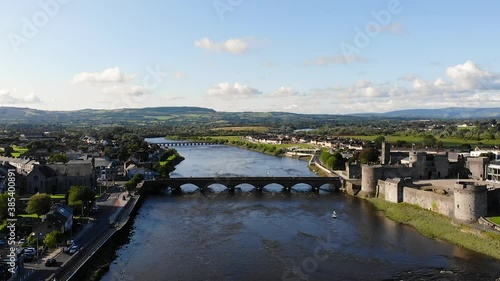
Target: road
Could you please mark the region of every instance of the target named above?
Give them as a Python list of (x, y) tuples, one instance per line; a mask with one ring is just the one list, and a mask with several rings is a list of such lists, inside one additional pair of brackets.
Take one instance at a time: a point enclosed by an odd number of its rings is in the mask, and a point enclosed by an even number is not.
[(44, 265), (44, 261), (47, 257), (39, 260), (38, 263), (25, 263), (26, 271), (35, 270), (35, 272), (29, 276), (28, 280), (44, 280), (50, 277), (53, 273), (62, 271), (61, 267), (69, 267), (73, 268), (90, 247), (95, 240), (100, 238), (109, 229), (110, 221), (110, 217), (114, 214), (117, 209), (117, 202), (121, 193), (120, 187), (115, 187), (110, 193), (107, 198), (99, 199), (96, 203), (99, 209), (93, 216), (91, 221), (80, 230), (81, 231), (74, 236), (74, 243), (80, 246), (81, 250), (73, 255), (65, 253), (60, 253), (55, 256), (57, 262), (55, 266), (51, 267), (47, 267)]

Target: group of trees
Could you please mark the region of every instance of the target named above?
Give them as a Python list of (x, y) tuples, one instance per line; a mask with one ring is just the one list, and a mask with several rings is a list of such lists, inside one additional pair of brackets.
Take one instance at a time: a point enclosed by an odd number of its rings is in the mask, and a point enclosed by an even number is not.
[(175, 149), (167, 149), (162, 155), (160, 158), (160, 162), (156, 163), (153, 168), (157, 173), (159, 173), (161, 178), (169, 178), (170, 173), (175, 170), (175, 165), (176, 165), (184, 160), (185, 158), (180, 155)]
[(325, 151), (323, 151), (320, 156), (320, 160), (322, 164), (326, 167), (331, 170), (343, 170), (346, 159), (344, 159), (340, 152), (334, 152), (333, 154)]
[(130, 192), (134, 190), (140, 182), (144, 180), (144, 176), (142, 174), (138, 173), (136, 174), (135, 174), (133, 178), (127, 182), (126, 182), (124, 186), (129, 193), (130, 196)]

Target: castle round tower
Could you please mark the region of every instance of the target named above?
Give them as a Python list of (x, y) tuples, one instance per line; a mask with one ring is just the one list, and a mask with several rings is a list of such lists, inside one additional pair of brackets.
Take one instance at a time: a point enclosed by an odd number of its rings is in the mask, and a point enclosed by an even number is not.
[(474, 183), (466, 182), (460, 182), (455, 184), (454, 193), (454, 217), (458, 220), (469, 222), (475, 222), (482, 216), (487, 216), (487, 189), (485, 185), (475, 185)]
[(376, 193), (376, 189), (378, 182), (378, 180), (382, 178), (383, 172), (383, 167), (379, 165), (369, 166), (371, 165), (362, 165), (362, 171), (361, 190), (358, 195), (368, 197), (374, 197)]

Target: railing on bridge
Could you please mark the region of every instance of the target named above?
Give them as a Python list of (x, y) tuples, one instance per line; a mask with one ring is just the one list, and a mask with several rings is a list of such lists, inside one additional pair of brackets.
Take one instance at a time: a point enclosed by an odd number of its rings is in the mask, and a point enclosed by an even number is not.
[(163, 142), (161, 143), (155, 143), (158, 144), (160, 146), (172, 147), (177, 146), (199, 146), (216, 145), (220, 145), (219, 143), (205, 142)]

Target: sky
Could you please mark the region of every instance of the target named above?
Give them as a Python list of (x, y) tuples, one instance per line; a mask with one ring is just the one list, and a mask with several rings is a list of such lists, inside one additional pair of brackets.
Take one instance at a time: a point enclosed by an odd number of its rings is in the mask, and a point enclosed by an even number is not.
[(207, 107), (219, 111), (281, 111), (299, 113), (341, 114), (388, 111), (415, 108), (473, 107), (500, 107), (500, 1), (359, 0), (347, 1), (325, 0), (308, 1), (290, 0), (194, 0), (104, 1), (58, 0), (17, 1), (0, 0), (0, 105), (51, 110), (106, 109), (169, 106), (192, 106)]

